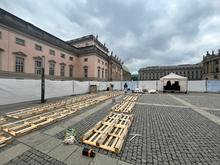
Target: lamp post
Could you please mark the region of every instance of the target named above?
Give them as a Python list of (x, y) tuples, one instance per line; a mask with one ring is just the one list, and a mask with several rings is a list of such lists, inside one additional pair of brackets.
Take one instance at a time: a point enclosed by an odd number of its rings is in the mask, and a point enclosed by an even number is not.
[(44, 103), (45, 101), (45, 56), (42, 56), (41, 61), (41, 103)]

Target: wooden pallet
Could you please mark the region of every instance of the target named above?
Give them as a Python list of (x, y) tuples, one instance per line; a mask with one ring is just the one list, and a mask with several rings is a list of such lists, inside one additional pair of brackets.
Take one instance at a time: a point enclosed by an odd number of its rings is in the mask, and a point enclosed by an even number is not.
[(23, 135), (36, 129), (47, 125), (55, 122), (69, 116), (70, 115), (76, 112), (76, 110), (62, 108), (55, 111), (46, 113), (32, 117), (28, 118), (18, 121), (6, 124), (1, 126), (1, 129), (6, 132), (12, 135), (17, 137)]
[(116, 112), (125, 113), (131, 113), (135, 104), (135, 102), (124, 101), (120, 103), (115, 105), (115, 106), (112, 107), (112, 111)]
[(6, 133), (0, 132), (0, 148), (5, 146), (10, 143), (11, 143), (12, 137), (11, 136), (4, 134)]
[(85, 100), (97, 96), (93, 94), (94, 95), (89, 94), (91, 95), (81, 96), (80, 96), (73, 98), (65, 100), (58, 101), (54, 103), (45, 104), (41, 106), (29, 108), (23, 109), (20, 110), (7, 113), (6, 112), (6, 116), (11, 118), (18, 119), (22, 119), (36, 115), (47, 112), (51, 111), (55, 111), (53, 110), (64, 107), (71, 104), (81, 102)]
[(121, 149), (126, 135), (131, 124), (133, 119), (133, 115), (127, 115), (125, 114), (113, 113), (112, 112), (101, 121), (97, 123), (94, 127), (84, 134), (82, 138), (81, 139), (83, 143), (98, 147), (115, 153), (119, 153)]
[(51, 111), (47, 112), (21, 120), (14, 122), (6, 124), (5, 124), (1, 126), (2, 130), (16, 137), (21, 136), (34, 130), (42, 127), (55, 122), (62, 119), (67, 117), (71, 115), (77, 111), (83, 108), (96, 104), (101, 101), (103, 101), (103, 99), (101, 98), (93, 98), (83, 101), (79, 102), (68, 105), (67, 105), (64, 107)]
[(5, 117), (4, 116), (0, 116), (0, 125), (5, 123), (7, 121)]
[(128, 101), (136, 101), (137, 100), (139, 95), (137, 94), (131, 94), (133, 95), (129, 95), (125, 96), (123, 100)]

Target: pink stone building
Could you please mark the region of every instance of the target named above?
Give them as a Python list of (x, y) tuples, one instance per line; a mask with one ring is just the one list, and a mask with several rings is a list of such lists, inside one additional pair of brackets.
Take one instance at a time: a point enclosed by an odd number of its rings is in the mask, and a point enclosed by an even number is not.
[(41, 57), (45, 56), (45, 74), (47, 79), (66, 80), (84, 80), (113, 81), (118, 81), (123, 80), (123, 73), (122, 64), (118, 57), (113, 57), (113, 55), (108, 55), (109, 51), (107, 47), (98, 40), (98, 37), (91, 35), (65, 42), (62, 40), (15, 16), (1, 9), (0, 10), (0, 77), (15, 78), (30, 78), (35, 79), (40, 78), (42, 62)]

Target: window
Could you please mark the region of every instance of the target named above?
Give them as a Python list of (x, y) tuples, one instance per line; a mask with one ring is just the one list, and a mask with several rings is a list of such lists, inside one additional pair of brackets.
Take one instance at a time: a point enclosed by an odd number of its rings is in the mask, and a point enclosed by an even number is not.
[(2, 32), (0, 30), (0, 39), (2, 39)]
[(55, 55), (55, 50), (50, 49), (49, 52), (50, 55)]
[(107, 69), (105, 69), (105, 77), (107, 80)]
[(84, 62), (87, 62), (88, 60), (88, 58), (84, 58)]
[(105, 63), (105, 66), (107, 66), (107, 63)]
[(216, 73), (220, 72), (219, 71), (218, 67), (216, 67)]
[(49, 75), (54, 76), (55, 74), (55, 63), (54, 62), (50, 62), (49, 65)]
[(96, 68), (98, 69), (98, 78), (100, 78), (100, 67)]
[(60, 76), (63, 77), (65, 76), (65, 64), (61, 64), (60, 69)]
[(2, 51), (0, 51), (0, 70), (2, 70)]
[(69, 59), (71, 61), (73, 61), (73, 57), (70, 56)]
[(100, 59), (98, 59), (98, 63), (100, 63)]
[(104, 65), (104, 61), (102, 61), (102, 65)]
[(35, 60), (35, 74), (40, 75), (41, 75), (41, 68), (42, 64), (41, 60)]
[(104, 78), (104, 69), (102, 69), (102, 78)]
[(88, 76), (88, 67), (84, 67), (84, 77), (87, 78)]
[(16, 44), (20, 45), (25, 46), (25, 40), (18, 38), (16, 38)]
[(35, 49), (39, 51), (42, 51), (42, 46), (41, 46), (37, 44), (35, 44)]
[(15, 72), (22, 72), (20, 73), (24, 72), (24, 58), (22, 57), (16, 57), (15, 70)]
[(61, 53), (61, 58), (65, 58), (65, 54)]
[(69, 77), (73, 77), (73, 66), (71, 64), (69, 67)]

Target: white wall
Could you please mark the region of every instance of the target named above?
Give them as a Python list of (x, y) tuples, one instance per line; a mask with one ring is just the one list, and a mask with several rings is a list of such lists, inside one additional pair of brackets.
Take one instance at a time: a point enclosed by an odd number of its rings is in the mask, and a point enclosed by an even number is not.
[(206, 84), (205, 80), (197, 80), (193, 81), (188, 81), (188, 91), (199, 92), (205, 92), (206, 90)]
[[(82, 82), (78, 81), (57, 81), (45, 80), (45, 97), (48, 98), (80, 94), (89, 93), (89, 85), (97, 85), (97, 90), (105, 90), (113, 83), (115, 90), (123, 90), (125, 82), (128, 84), (128, 88), (132, 90), (138, 87), (141, 89), (150, 89), (163, 90), (162, 85), (160, 81), (123, 81), (124, 82), (118, 81), (109, 82), (87, 81)], [(0, 79), (0, 105), (29, 101), (36, 100), (40, 100), (41, 94), (41, 80), (28, 80), (6, 79)], [(199, 81), (188, 81), (188, 91), (198, 92), (202, 92), (206, 91), (206, 80), (201, 80)], [(220, 81), (213, 80), (209, 80), (207, 83), (207, 90), (213, 92), (220, 92)]]

